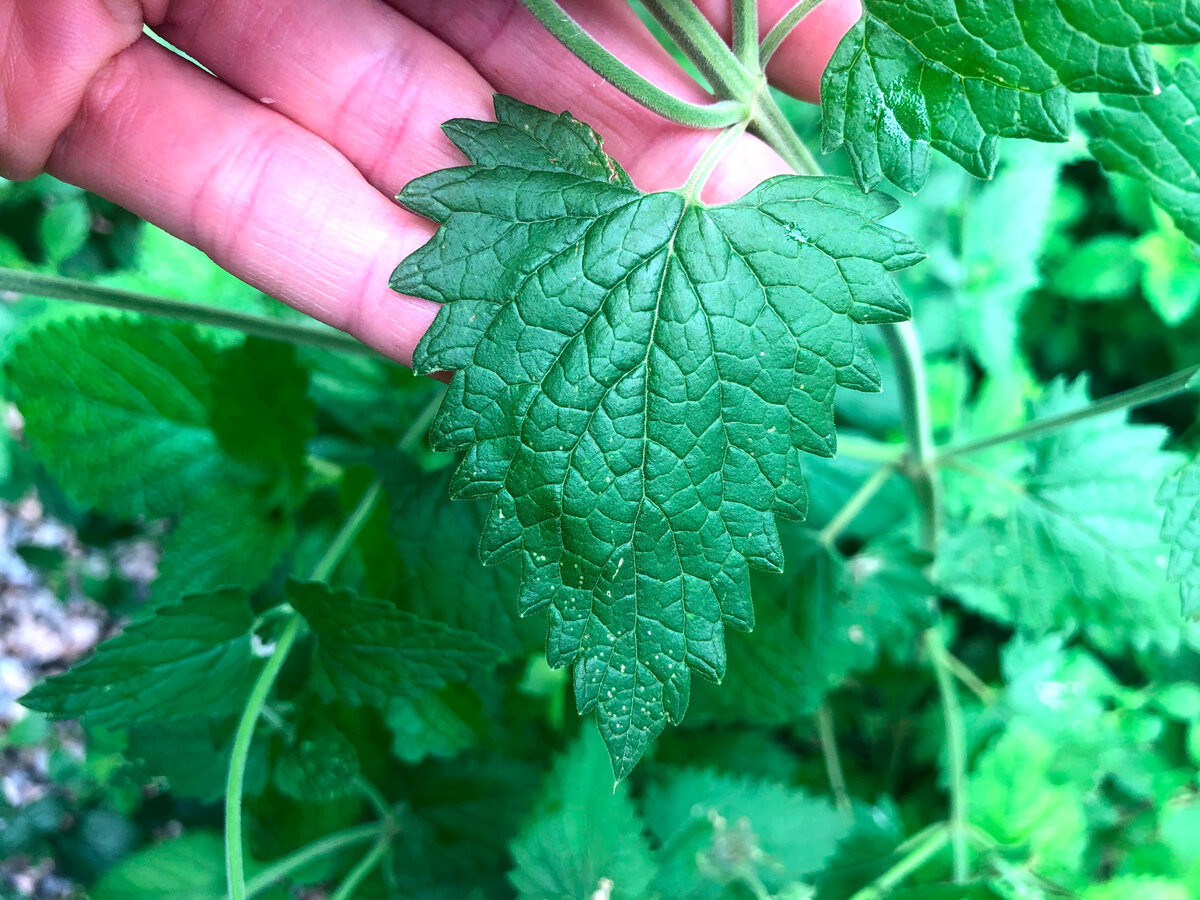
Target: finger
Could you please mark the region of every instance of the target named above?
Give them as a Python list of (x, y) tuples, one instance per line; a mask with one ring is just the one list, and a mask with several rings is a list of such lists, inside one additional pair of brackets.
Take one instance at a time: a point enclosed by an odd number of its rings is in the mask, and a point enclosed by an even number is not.
[(56, 145), (48, 166), (51, 173), (109, 198), (198, 247), (233, 274), (315, 318), (353, 334), (393, 358), (409, 364), (414, 346), (436, 313), (436, 304), (390, 293), (386, 283), (392, 266), (430, 237), (430, 224), (404, 211), (366, 182), (356, 168), (334, 149), (283, 116), (245, 98), (145, 37), (115, 58), (89, 85), (78, 115)]
[[(713, 139), (713, 134), (676, 125), (638, 105), (572, 55), (516, 0), (477, 3), (472, 0), (388, 0), (395, 7), (442, 39), (469, 60), (498, 90), (555, 112), (565, 107), (605, 136), (606, 149), (626, 168), (639, 186), (648, 190), (676, 188), (683, 184), (699, 156)], [(706, 95), (666, 53), (623, 0), (572, 0), (563, 7), (606, 47), (657, 84), (683, 98), (704, 102)], [(757, 138), (743, 137), (713, 174), (703, 194), (706, 200), (727, 200), (742, 194), (767, 177), (789, 171), (781, 159)]]
[[(768, 64), (767, 73), (771, 83), (785, 92), (812, 102), (818, 102), (821, 76), (840, 40), (861, 15), (861, 0), (823, 0), (786, 38)], [(731, 30), (729, 0), (697, 0), (697, 5), (728, 40)], [(795, 3), (791, 0), (758, 0), (760, 33), (763, 37)]]
[(326, 0), (173, 0), (157, 31), (249, 98), (265, 103), (334, 146), (375, 186), (392, 197), (413, 177), (463, 162), (460, 154), (440, 134), (440, 123), (452, 117), (490, 118), (492, 87), (456, 52), (415, 23), (376, 0), (339, 0), (335, 8)]
[(142, 34), (141, 9), (136, 0), (107, 2), (90, 0), (9, 0), (8, 11), (0, 11), (0, 152), (0, 176), (18, 179), (31, 178), (42, 170), (56, 140), (74, 116), (91, 77)]

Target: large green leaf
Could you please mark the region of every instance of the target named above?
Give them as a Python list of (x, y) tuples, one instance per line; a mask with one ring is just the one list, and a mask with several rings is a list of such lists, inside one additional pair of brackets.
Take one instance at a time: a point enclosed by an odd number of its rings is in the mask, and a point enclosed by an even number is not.
[(422, 618), (398, 608), (393, 602), (362, 597), (349, 590), (336, 590), (323, 583), (290, 580), (287, 587), (287, 597), (293, 608), (303, 616), (316, 637), (318, 665), (343, 701), (383, 706), (394, 695), (412, 695), (438, 689), (494, 664), (500, 650), (473, 633)]
[(1191, 61), (1180, 62), (1174, 73), (1160, 72), (1161, 90), (1150, 96), (1103, 95), (1099, 106), (1085, 114), (1084, 122), (1092, 136), (1090, 150), (1107, 169), (1139, 178), (1148, 184), (1153, 198), (1172, 218), (1192, 242), (1200, 244), (1200, 134), (1195, 126), (1200, 112), (1200, 71)]
[(451, 485), (455, 496), (493, 499), (481, 547), (486, 562), (522, 556), (522, 612), (551, 612), (550, 661), (575, 667), (576, 698), (581, 712), (595, 708), (618, 775), (628, 774), (654, 735), (686, 712), (691, 672), (719, 681), (724, 671), (723, 627), (750, 628), (749, 568), (781, 569), (784, 563), (773, 516), (803, 517), (806, 507), (801, 455), (834, 453), (833, 398), (837, 385), (874, 391), (879, 379), (858, 324), (903, 320), (909, 308), (887, 273), (924, 257), (910, 239), (876, 224), (896, 203), (833, 178), (778, 177), (733, 203), (711, 208), (675, 192), (640, 194), (586, 125), (499, 97), (496, 123), (454, 121), (445, 129), (475, 164), (418, 178), (400, 196), (409, 209), (442, 223), (435, 237), (396, 269), (393, 288), (445, 304), (415, 354), (418, 371), (457, 370), (431, 436), (437, 448), (467, 451)]
[(544, 900), (548, 898), (586, 898), (597, 894), (617, 900), (641, 900), (655, 872), (641, 823), (622, 784), (614, 787), (603, 744), (589, 727), (584, 735), (558, 763), (546, 783), (538, 808), (511, 847), (516, 867), (510, 878), (521, 900)]
[[(1177, 597), (1165, 578), (1165, 549), (1158, 539), (1162, 516), (1152, 497), (1160, 484), (1179, 465), (1179, 456), (1161, 449), (1167, 430), (1158, 426), (1129, 424), (1120, 412), (1089, 419), (1030, 441), (1027, 454), (982, 470), (967, 463), (971, 508), (949, 525), (939, 556), (939, 580), (977, 611), (1030, 632), (1081, 627), (1107, 645), (1177, 644), (1182, 626)], [(1088, 403), (1085, 379), (1070, 385), (1055, 383), (1034, 411), (1045, 416), (1076, 409)]]
[(1157, 70), (1148, 45), (1200, 41), (1200, 4), (1192, 0), (1006, 0), (965, 3), (958, 0), (865, 0), (863, 17), (840, 42), (822, 81), (825, 148), (847, 147), (861, 185), (872, 187), (885, 177), (914, 194), (926, 183), (932, 147), (980, 177), (990, 177), (995, 168), (1001, 136), (1063, 142), (1069, 136), (1072, 119), (1071, 92), (1103, 92), (1150, 95), (1158, 89)]
[(200, 715), (218, 716), (240, 710), (261, 662), (251, 648), (253, 616), (246, 592), (231, 589), (204, 595), (189, 596), (181, 603), (162, 607), (152, 617), (129, 626), (68, 672), (44, 681), (21, 699), (22, 704), (57, 718), (82, 717), (91, 724), (118, 728), (135, 722), (184, 719)]

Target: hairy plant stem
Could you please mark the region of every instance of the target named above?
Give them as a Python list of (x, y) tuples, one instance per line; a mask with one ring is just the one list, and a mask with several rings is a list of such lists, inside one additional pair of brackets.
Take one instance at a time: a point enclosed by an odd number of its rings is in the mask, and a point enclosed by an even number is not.
[(779, 47), (795, 27), (819, 4), (822, 0), (800, 0), (771, 28), (761, 42), (759, 53), (761, 65), (764, 69)]
[(254, 897), (291, 873), (304, 867), (313, 862), (374, 838), (385, 832), (389, 825), (382, 821), (353, 827), (325, 836), (272, 863), (246, 882), (246, 898)]
[(923, 866), (946, 846), (950, 839), (946, 825), (940, 824), (931, 827), (922, 832), (911, 842), (911, 848), (899, 861), (873, 882), (853, 895), (850, 900), (882, 900), (907, 878)]
[(746, 131), (747, 123), (743, 121), (724, 129), (705, 150), (695, 165), (681, 192), (689, 203), (698, 201), (700, 192), (712, 172), (739, 137)]
[(970, 878), (970, 857), (968, 792), (966, 782), (967, 760), (965, 724), (955, 684), (955, 678), (941, 634), (936, 627), (928, 630), (925, 636), (925, 646), (935, 673), (945, 722), (951, 803), (949, 831), (952, 848), (954, 881), (958, 884), (965, 884)]
[(734, 54), (745, 69), (752, 72), (759, 70), (758, 0), (731, 0), (732, 42)]
[(739, 99), (744, 103), (752, 96), (760, 80), (759, 74), (747, 71), (735, 54), (691, 0), (643, 0), (643, 4), (670, 35), (684, 54), (709, 81), (717, 95), (725, 99)]
[(349, 335), (335, 330), (304, 325), (162, 297), (99, 286), (74, 279), (40, 273), (0, 268), (0, 291), (52, 299), (64, 300), (163, 317), (195, 324), (228, 329), (266, 339), (329, 350), (375, 356), (377, 352)]
[(880, 490), (895, 471), (894, 464), (885, 464), (878, 467), (851, 496), (842, 507), (818, 534), (818, 540), (827, 547), (832, 548), (838, 538), (853, 522)]
[(853, 822), (853, 810), (840, 760), (840, 756), (837, 745), (832, 709), (828, 701), (823, 701), (818, 708), (816, 716), (818, 735), (832, 794), (837, 808), (842, 817), (848, 821)]
[(1200, 366), (1192, 366), (1169, 376), (1093, 402), (1076, 410), (1042, 418), (1016, 429), (958, 445), (940, 448), (935, 453), (931, 463), (940, 465), (963, 456), (1005, 444), (1037, 437), (1092, 418), (1165, 400), (1199, 387), (1196, 381), (1200, 373)]
[(561, 8), (556, 0), (523, 0), (525, 6), (564, 46), (599, 75), (645, 107), (673, 121), (696, 128), (713, 129), (728, 126), (745, 117), (744, 105), (728, 100), (699, 104), (683, 100), (658, 87), (607, 50), (589, 33)]
[[(247, 887), (245, 879), (242, 828), (242, 810), (245, 770), (256, 727), (268, 697), (288, 655), (301, 633), (304, 619), (296, 613), (291, 612), (268, 660), (255, 682), (239, 721), (235, 734), (226, 784), (225, 801), (225, 843), (228, 892), (231, 900), (247, 900)], [(368, 488), (324, 555), (313, 569), (310, 580), (323, 581), (332, 574), (369, 519), (382, 493), (382, 485), (377, 479)]]

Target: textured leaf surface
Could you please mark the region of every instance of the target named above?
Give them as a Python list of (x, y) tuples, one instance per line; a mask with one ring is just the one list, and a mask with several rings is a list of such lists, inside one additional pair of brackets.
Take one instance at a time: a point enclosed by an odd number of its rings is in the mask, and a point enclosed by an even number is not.
[(1085, 113), (1084, 123), (1093, 137), (1089, 148), (1105, 168), (1141, 179), (1147, 183), (1154, 199), (1171, 217), (1193, 243), (1200, 243), (1200, 70), (1191, 62), (1183, 61), (1172, 75), (1160, 71), (1161, 91), (1151, 96), (1102, 95), (1100, 106)]
[(825, 73), (822, 85), (825, 149), (846, 146), (861, 184), (870, 188), (886, 177), (905, 190), (917, 192), (928, 176), (931, 148), (943, 153), (978, 177), (990, 177), (995, 168), (1001, 136), (1063, 142), (1069, 136), (1072, 120), (1071, 92), (1103, 92), (1149, 95), (1159, 86), (1149, 44), (1200, 41), (1200, 5), (1193, 0), (1005, 0), (965, 3), (954, 0), (865, 0), (863, 17), (841, 41)]
[(258, 587), (278, 560), (291, 536), (291, 517), (315, 413), (307, 397), (307, 372), (290, 348), (255, 339), (221, 349), (193, 326), (150, 319), (105, 316), (57, 321), (30, 332), (15, 347), (5, 369), (36, 453), (59, 485), (75, 500), (119, 517), (175, 518), (175, 526), (165, 539), (156, 599), (169, 600), (230, 585)]
[(692, 671), (718, 681), (724, 672), (723, 625), (747, 630), (753, 623), (748, 587), (749, 567), (780, 570), (783, 560), (773, 516), (803, 517), (807, 499), (799, 463), (803, 453), (833, 454), (833, 398), (837, 385), (876, 390), (879, 379), (858, 325), (904, 319), (909, 309), (887, 273), (924, 257), (910, 240), (877, 224), (896, 204), (836, 178), (772, 178), (735, 203), (707, 208), (674, 193), (640, 194), (585, 125), (501, 98), (496, 100), (497, 123), (454, 121), (445, 130), (476, 163), (418, 178), (400, 196), (409, 209), (443, 223), (435, 237), (396, 269), (393, 288), (445, 304), (415, 355), (419, 371), (457, 370), (431, 436), (438, 448), (467, 450), (451, 487), (456, 496), (493, 499), (481, 546), (485, 561), (522, 557), (521, 612), (550, 611), (549, 657), (554, 666), (575, 665), (576, 700), (582, 712), (595, 708), (619, 776), (629, 772), (655, 734), (685, 714)]
[(44, 681), (21, 699), (22, 704), (57, 718), (83, 717), (91, 724), (116, 727), (144, 721), (184, 719), (202, 712), (215, 716), (238, 711), (243, 704), (251, 682), (261, 663), (252, 652), (250, 635), (254, 620), (247, 595), (241, 590), (225, 590), (210, 594), (189, 596), (181, 603), (160, 608), (150, 619), (128, 626), (122, 633), (101, 645), (94, 654), (66, 673)]
[(922, 573), (927, 557), (898, 542), (868, 546), (851, 560), (845, 560), (816, 541), (814, 535), (795, 526), (783, 530), (789, 573), (783, 578), (764, 576), (754, 578), (756, 603), (761, 620), (770, 625), (729, 639), (727, 681), (720, 688), (698, 685), (691, 712), (696, 722), (737, 722), (784, 726), (814, 712), (827, 694), (838, 687), (850, 672), (871, 668), (883, 646), (901, 655), (928, 617), (928, 598), (936, 591)]
[(392, 695), (411, 695), (438, 689), (494, 664), (500, 651), (474, 634), (433, 621), (425, 620), (399, 608), (393, 602), (361, 597), (349, 590), (335, 590), (320, 582), (292, 581), (288, 582), (287, 597), (292, 606), (304, 617), (316, 637), (318, 663), (340, 698), (353, 703), (367, 703), (382, 707)]
[(774, 895), (822, 870), (852, 827), (828, 802), (783, 785), (697, 769), (675, 771), (648, 790), (644, 806), (645, 817), (664, 848), (659, 875), (653, 886), (658, 896), (694, 900), (716, 900), (724, 896), (723, 885), (740, 880), (751, 885), (760, 880)]
[[(1182, 624), (1178, 601), (1164, 574), (1165, 550), (1158, 537), (1163, 514), (1153, 501), (1154, 493), (1168, 474), (1178, 469), (1179, 456), (1160, 450), (1167, 433), (1163, 427), (1127, 424), (1121, 412), (1084, 421), (1029, 443), (1028, 454), (1013, 471), (972, 472), (974, 499), (965, 519), (950, 526), (940, 557), (940, 580), (977, 611), (1033, 632), (1084, 626), (1098, 641), (1144, 644), (1149, 641), (1176, 644)], [(1073, 385), (1054, 384), (1034, 412), (1048, 416), (1087, 404), (1086, 384), (1082, 378)]]
[(603, 896), (618, 900), (641, 900), (655, 872), (641, 824), (623, 785), (614, 786), (604, 745), (589, 726), (582, 737), (558, 763), (548, 780), (538, 808), (511, 848), (517, 867), (509, 877), (522, 900)]
[(1165, 481), (1157, 499), (1165, 510), (1161, 539), (1170, 547), (1169, 578), (1180, 583), (1185, 616), (1194, 617), (1200, 614), (1200, 460), (1194, 460), (1175, 475)]

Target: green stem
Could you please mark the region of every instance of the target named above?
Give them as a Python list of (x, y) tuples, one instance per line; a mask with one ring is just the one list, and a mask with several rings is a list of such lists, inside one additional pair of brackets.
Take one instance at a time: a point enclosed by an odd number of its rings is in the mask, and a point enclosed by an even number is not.
[(873, 882), (853, 895), (851, 900), (879, 900), (889, 894), (907, 878), (923, 866), (949, 843), (949, 835), (945, 826), (938, 826), (928, 830), (924, 839), (918, 843), (899, 861)]
[(902, 444), (884, 442), (851, 434), (839, 433), (837, 437), (837, 458), (844, 458), (897, 465), (904, 455), (904, 448)]
[(716, 166), (740, 136), (746, 131), (747, 123), (741, 122), (724, 129), (705, 150), (696, 164), (681, 192), (689, 203), (697, 201), (701, 190)]
[(957, 679), (982, 701), (988, 704), (995, 702), (996, 698), (996, 691), (988, 685), (969, 667), (946, 649), (943, 657), (947, 666)]
[(822, 0), (800, 0), (772, 27), (762, 41), (759, 51), (761, 66), (765, 69), (769, 61), (782, 43), (796, 26), (819, 4)]
[(902, 402), (902, 421), (908, 449), (909, 473), (916, 493), (921, 515), (921, 533), (923, 549), (934, 552), (940, 527), (940, 487), (932, 463), (935, 455), (925, 367), (917, 335), (911, 321), (881, 327), (882, 333), (894, 363)]
[(805, 144), (799, 137), (770, 92), (764, 89), (759, 94), (753, 112), (752, 131), (776, 150), (797, 174), (814, 176), (822, 174), (821, 166)]
[(391, 837), (390, 830), (385, 830), (376, 842), (364, 857), (349, 873), (333, 893), (329, 896), (329, 900), (350, 900), (361, 883), (380, 862), (386, 854), (391, 844)]
[[(228, 890), (231, 900), (247, 900), (242, 835), (242, 805), (246, 764), (257, 724), (268, 697), (287, 657), (302, 629), (304, 619), (293, 611), (276, 643), (273, 652), (256, 680), (235, 732), (225, 792), (225, 843)], [(382, 493), (382, 485), (377, 479), (368, 488), (352, 513), (312, 572), (309, 580), (318, 581), (325, 580), (333, 573), (371, 515)]]
[(702, 129), (718, 129), (732, 124), (745, 117), (745, 105), (731, 100), (724, 100), (709, 104), (698, 104), (683, 100), (658, 87), (612, 54), (560, 7), (556, 0), (523, 0), (525, 6), (564, 46), (599, 75), (645, 107), (675, 122)]
[(759, 70), (758, 0), (732, 0), (731, 4), (733, 45), (734, 54), (747, 71), (754, 72)]
[(643, 4), (671, 36), (684, 54), (710, 82), (715, 92), (722, 98), (746, 101), (752, 96), (761, 80), (761, 76), (748, 72), (735, 54), (691, 0), (643, 0)]
[(1096, 417), (1165, 400), (1199, 387), (1195, 382), (1200, 372), (1200, 366), (1194, 366), (1141, 386), (1093, 402), (1076, 410), (1039, 419), (1019, 428), (955, 446), (940, 448), (933, 459), (934, 464), (940, 464), (960, 456), (974, 453), (1007, 443), (1026, 440)]
[(853, 821), (853, 810), (840, 760), (832, 711), (827, 700), (819, 705), (816, 717), (819, 739), (832, 794), (837, 808), (841, 815), (849, 821)]
[(245, 880), (242, 831), (242, 806), (245, 771), (250, 748), (259, 716), (276, 679), (301, 630), (302, 618), (294, 613), (278, 639), (270, 657), (256, 680), (238, 725), (235, 735), (225, 793), (225, 840), (228, 893), (231, 900), (247, 900), (247, 887)]
[(347, 848), (379, 836), (388, 827), (386, 823), (372, 823), (357, 826), (323, 837), (278, 860), (262, 870), (245, 884), (247, 898), (257, 895), (288, 875), (319, 859), (335, 854)]
[(954, 882), (958, 884), (965, 884), (970, 877), (969, 814), (966, 781), (967, 761), (965, 724), (946, 647), (939, 632), (931, 628), (926, 634), (926, 647), (935, 673), (945, 720), (951, 803), (951, 814), (949, 829), (952, 846)]
[(818, 534), (818, 540), (827, 547), (832, 547), (838, 538), (853, 522), (884, 485), (895, 470), (893, 465), (885, 464), (876, 469), (851, 496), (838, 512)]
[(329, 350), (376, 356), (376, 352), (349, 335), (335, 330), (299, 324), (172, 299), (105, 287), (70, 278), (4, 268), (0, 268), (0, 291), (70, 301), (164, 317), (206, 326), (230, 329), (261, 338)]

